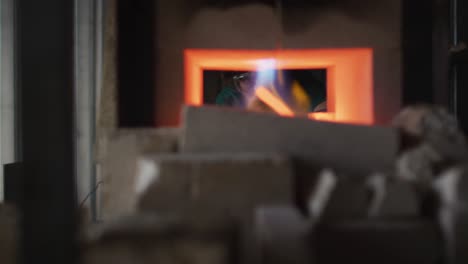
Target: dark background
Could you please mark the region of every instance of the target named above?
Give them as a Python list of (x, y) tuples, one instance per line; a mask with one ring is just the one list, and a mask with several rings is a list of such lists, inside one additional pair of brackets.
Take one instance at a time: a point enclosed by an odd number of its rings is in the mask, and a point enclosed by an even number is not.
[[(415, 103), (436, 103), (447, 107), (458, 116), (464, 128), (468, 129), (468, 106), (462, 102), (468, 97), (467, 90), (468, 62), (466, 50), (455, 53), (448, 52), (451, 48), (463, 42), (467, 44), (468, 2), (459, 0), (446, 0), (416, 1), (402, 1), (403, 14), (402, 19), (402, 44), (403, 54), (402, 63), (403, 67), (402, 98), (403, 106)], [(118, 25), (118, 38), (119, 126), (126, 127), (154, 126), (154, 96), (156, 67), (163, 67), (156, 64), (155, 47), (155, 1), (139, 0), (119, 0)], [(316, 1), (295, 0), (281, 1), (283, 8), (288, 16), (300, 18), (299, 14), (306, 8), (312, 12), (314, 7), (345, 6), (350, 10), (350, 15), (358, 17), (362, 8), (372, 8), (379, 1), (369, 1), (369, 5), (355, 5), (356, 1), (352, 0)], [(229, 8), (253, 2), (274, 5), (278, 1), (268, 0), (245, 0), (241, 1), (221, 0), (195, 0), (188, 3), (191, 7), (186, 9), (188, 22), (193, 13), (203, 6), (215, 6), (221, 8)], [(285, 30), (289, 26), (284, 24)]]

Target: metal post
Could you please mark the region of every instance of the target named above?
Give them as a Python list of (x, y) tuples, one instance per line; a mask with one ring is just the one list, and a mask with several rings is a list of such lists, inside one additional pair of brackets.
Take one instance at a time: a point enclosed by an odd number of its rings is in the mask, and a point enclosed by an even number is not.
[(92, 218), (96, 221), (96, 206), (95, 191), (97, 182), (96, 177), (95, 159), (94, 150), (95, 145), (96, 115), (96, 94), (100, 83), (101, 69), (101, 60), (102, 52), (100, 44), (100, 40), (102, 37), (100, 12), (102, 12), (101, 4), (102, 0), (75, 0), (75, 81), (76, 85), (75, 94), (75, 116), (77, 133), (76, 136), (76, 157), (78, 201), (80, 206), (86, 207), (91, 209)]
[[(0, 68), (0, 150), (1, 164), (3, 165), (16, 161), (16, 127), (15, 123), (17, 118), (16, 114), (15, 93), (14, 86), (15, 86), (14, 63), (15, 56), (14, 29), (14, 8), (15, 4), (14, 0), (1, 0), (0, 21), (0, 54), (1, 59)], [(0, 199), (1, 201), (3, 196), (2, 194), (3, 190), (2, 186), (3, 182), (3, 167), (0, 170)]]
[(433, 27), (432, 38), (432, 69), (433, 75), (432, 77), (434, 93), (434, 103), (447, 107), (451, 106), (450, 105), (449, 83), (450, 69), (449, 61), (450, 37), (450, 0), (433, 0), (433, 17), (432, 21)]
[[(96, 24), (94, 33), (95, 35), (96, 58), (95, 59), (96, 70), (95, 75), (95, 89), (94, 91), (95, 109), (93, 121), (93, 128), (94, 150), (96, 145), (97, 140), (97, 123), (99, 110), (99, 105), (101, 101), (101, 92), (103, 85), (103, 77), (104, 73), (103, 68), (103, 59), (104, 35), (105, 7), (107, 3), (106, 0), (96, 0), (95, 10)], [(93, 220), (96, 221), (99, 219), (99, 214), (100, 210), (98, 195), (99, 191), (97, 190), (91, 194), (91, 211)], [(99, 166), (95, 163), (93, 169), (93, 173), (91, 176), (91, 184), (97, 186), (99, 181), (99, 169), (98, 171)]]
[(21, 205), (21, 220), (20, 255), (22, 263), (47, 263), (68, 264), (77, 262), (76, 239), (76, 204), (74, 174), (74, 146), (73, 135), (74, 127), (73, 102), (74, 72), (73, 53), (74, 49), (73, 0), (45, 0), (41, 1), (17, 0), (17, 67), (20, 109), (22, 156), (24, 167), (24, 196)]

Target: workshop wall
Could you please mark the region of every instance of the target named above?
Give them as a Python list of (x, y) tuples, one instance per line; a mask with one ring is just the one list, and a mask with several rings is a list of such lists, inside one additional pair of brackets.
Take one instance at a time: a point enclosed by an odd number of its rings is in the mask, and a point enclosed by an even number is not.
[(156, 62), (155, 121), (157, 126), (173, 126), (178, 124), (184, 91), (184, 71), (183, 50), (187, 48), (208, 49), (274, 49), (280, 46), (286, 49), (370, 47), (374, 49), (374, 92), (375, 118), (378, 123), (385, 123), (399, 110), (401, 102), (401, 40), (400, 36), (401, 20), (401, 2), (392, 0), (373, 1), (365, 0), (349, 0), (325, 2), (320, 0), (315, 3), (304, 4), (294, 1), (283, 3), (282, 21), (272, 4), (264, 3), (246, 3), (230, 4), (226, 0), (224, 4), (212, 4), (202, 1), (180, 0), (156, 0)]

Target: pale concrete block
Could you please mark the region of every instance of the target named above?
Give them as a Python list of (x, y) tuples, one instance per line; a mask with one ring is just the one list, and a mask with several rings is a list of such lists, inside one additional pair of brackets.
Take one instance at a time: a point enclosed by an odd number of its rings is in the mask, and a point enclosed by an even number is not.
[(377, 126), (363, 126), (314, 121), (303, 118), (286, 118), (271, 114), (261, 114), (214, 107), (185, 107), (183, 117), (182, 152), (190, 153), (239, 152), (267, 152), (280, 153), (307, 160), (320, 167), (327, 167), (348, 173), (356, 173), (361, 174), (392, 171), (397, 154), (399, 137), (396, 129)]
[(252, 241), (253, 223), (253, 211), (258, 206), (283, 204), (292, 205), (294, 201), (294, 174), (292, 165), (289, 159), (276, 154), (250, 154), (246, 153), (234, 154), (223, 154), (219, 154), (171, 155), (143, 157), (140, 161), (140, 170), (138, 182), (140, 196), (139, 207), (141, 211), (171, 212), (190, 211), (201, 214), (210, 219), (219, 219), (233, 221), (243, 230), (240, 240), (238, 258), (246, 261), (250, 253), (249, 247)]
[(134, 191), (134, 187), (136, 168), (136, 161), (138, 156), (148, 152), (153, 153), (169, 153), (177, 151), (179, 133), (178, 129), (125, 129), (111, 134), (102, 142), (104, 151), (100, 153), (99, 161), (101, 166), (102, 178), (102, 218), (105, 220), (121, 215), (129, 214), (134, 211), (136, 203), (136, 199)]
[(154, 156), (141, 157), (140, 162), (137, 187), (140, 194), (139, 207), (141, 211), (171, 211), (177, 208), (189, 207), (193, 206), (197, 208), (208, 208), (221, 211), (229, 215), (238, 216), (250, 211), (256, 206), (278, 204), (292, 204), (294, 199), (294, 174), (292, 165), (289, 159), (275, 154), (255, 154), (240, 153), (236, 154), (194, 154)]

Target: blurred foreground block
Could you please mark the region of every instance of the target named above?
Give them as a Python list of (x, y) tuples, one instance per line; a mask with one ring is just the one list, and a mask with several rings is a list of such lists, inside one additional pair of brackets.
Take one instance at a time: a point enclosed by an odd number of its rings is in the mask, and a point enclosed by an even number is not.
[(464, 263), (468, 263), (468, 165), (465, 165), (465, 170), (457, 185), (457, 191), (461, 204), (461, 208), (456, 212), (454, 221), (453, 232), (455, 235), (455, 256), (454, 263), (458, 264)]
[[(365, 183), (353, 180), (348, 177), (348, 179), (340, 181), (333, 192), (324, 212), (323, 217), (325, 221), (329, 220), (365, 218), (366, 217), (370, 206), (371, 198), (370, 190)], [(390, 182), (387, 183), (385, 196), (379, 211), (378, 216), (387, 218), (392, 217), (415, 217), (419, 216), (420, 212), (419, 200), (415, 192), (409, 184), (401, 182)]]
[(166, 215), (138, 214), (131, 217), (121, 218), (117, 221), (110, 221), (89, 231), (90, 235), (84, 240), (82, 250), (83, 254), (82, 259), (84, 264), (100, 264), (104, 263), (121, 264), (227, 264), (238, 263), (233, 261), (235, 256), (234, 251), (236, 241), (234, 227), (228, 222), (217, 219), (203, 217), (203, 213), (201, 212), (197, 215), (180, 214)]
[(441, 260), (442, 252), (442, 246), (436, 224), (419, 220), (390, 219), (388, 220), (351, 220), (325, 223), (318, 226), (313, 236), (317, 257), (320, 264), (328, 264), (357, 263), (364, 264), (394, 264), (437, 263)]
[(98, 163), (100, 166), (103, 184), (97, 191), (102, 192), (102, 219), (107, 220), (134, 212), (136, 204), (136, 198), (134, 190), (134, 183), (135, 179), (137, 158), (144, 153), (172, 153), (177, 151), (178, 147), (179, 133), (179, 129), (124, 129), (113, 132), (105, 138), (101, 140), (98, 158)]
[(18, 231), (18, 219), (17, 212), (15, 207), (10, 205), (0, 203), (0, 263), (5, 264), (13, 264), (17, 263), (18, 248), (19, 238), (20, 233)]
[(186, 153), (253, 152), (282, 153), (312, 162), (319, 167), (329, 167), (349, 173), (367, 173), (377, 171), (385, 172), (393, 169), (398, 147), (398, 132), (392, 128), (373, 126), (373, 127), (314, 121), (303, 118), (286, 118), (271, 114), (260, 114), (216, 107), (185, 107), (183, 115), (183, 126), (181, 151)]
[(139, 207), (140, 211), (169, 212), (179, 208), (203, 208), (229, 215), (238, 216), (249, 215), (255, 206), (278, 204), (292, 204), (294, 197), (294, 177), (292, 165), (289, 159), (279, 155), (238, 153), (234, 154), (188, 154), (145, 156), (139, 159), (136, 189), (139, 196)]
[(252, 263), (275, 264), (275, 263), (302, 264), (311, 264), (314, 258), (308, 238), (309, 233), (312, 232), (312, 222), (302, 216), (297, 209), (291, 207), (279, 206), (277, 207), (266, 207), (258, 208), (255, 213), (255, 217), (253, 234), (254, 238), (254, 245), (252, 248), (253, 259)]

